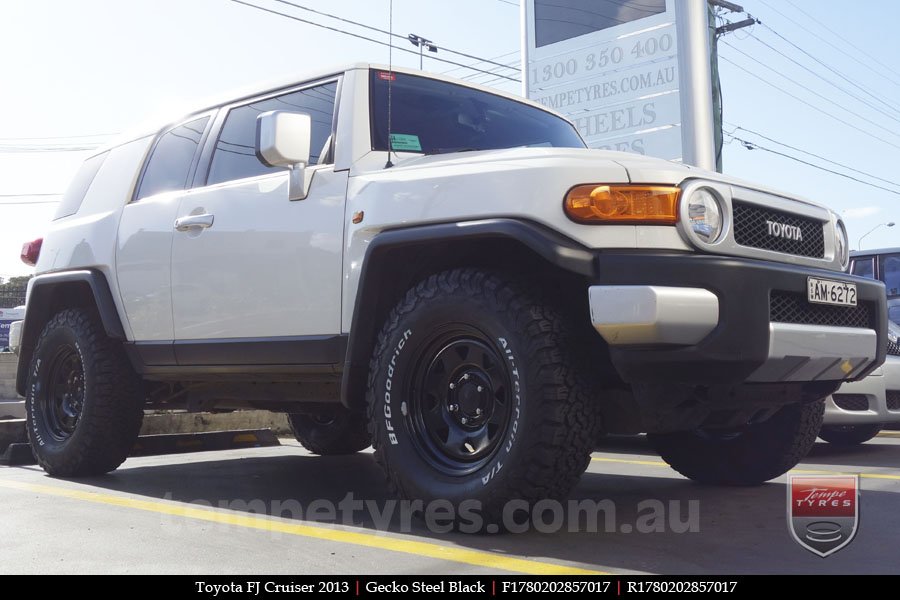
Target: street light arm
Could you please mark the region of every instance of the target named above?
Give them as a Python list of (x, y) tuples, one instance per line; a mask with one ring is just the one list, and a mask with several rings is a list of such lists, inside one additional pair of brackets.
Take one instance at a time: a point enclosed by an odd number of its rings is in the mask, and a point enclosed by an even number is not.
[(894, 226), (896, 224), (893, 222), (888, 222), (884, 223), (881, 223), (872, 228), (872, 229), (859, 238), (858, 243), (858, 250), (861, 250), (861, 246), (863, 239), (881, 227), (885, 226), (889, 228)]

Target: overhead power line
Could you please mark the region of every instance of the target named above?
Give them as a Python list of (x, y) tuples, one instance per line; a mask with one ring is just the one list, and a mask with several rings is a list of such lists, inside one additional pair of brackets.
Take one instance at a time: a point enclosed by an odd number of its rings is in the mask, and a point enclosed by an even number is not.
[[(277, 2), (319, 15), (364, 28), (397, 38), (408, 41), (408, 37), (400, 34), (398, 34), (363, 23), (332, 14), (286, 0), (274, 0)], [(494, 62), (490, 59), (483, 58), (437, 45), (428, 40), (429, 44), (437, 50), (473, 59), (479, 62), (489, 63), (497, 66), (510, 68), (506, 65)]]
[(804, 149), (779, 141), (759, 132), (740, 126), (728, 123), (728, 126), (733, 127), (733, 131), (728, 135), (732, 135), (736, 131), (743, 131), (750, 134), (784, 147), (818, 159), (841, 168), (899, 188), (900, 188), (900, 181), (896, 180), (891, 180), (863, 171)]
[(829, 97), (818, 94), (810, 88), (789, 77), (780, 71), (754, 57), (726, 41), (722, 41), (723, 44), (766, 69), (787, 80), (794, 85), (803, 89), (808, 92), (829, 103), (863, 121), (873, 125), (893, 135), (900, 136), (900, 132), (885, 128), (882, 123), (870, 119), (850, 109), (842, 103), (836, 101)]
[(900, 119), (881, 108), (841, 86), (783, 52), (758, 37), (749, 31), (748, 36), (781, 56), (825, 82), (846, 95), (862, 103), (886, 117), (900, 124)]
[(773, 10), (809, 33), (841, 52), (849, 58), (853, 60), (879, 76), (899, 87), (900, 87), (900, 81), (887, 76), (884, 71), (898, 75), (895, 70), (896, 66), (889, 66), (833, 29), (826, 25), (811, 14), (798, 6), (790, 0), (785, 0), (788, 4), (814, 22), (835, 37), (841, 40), (849, 46), (881, 67), (882, 70), (875, 69), (868, 63), (847, 53), (845, 49), (837, 45), (829, 39), (816, 33), (805, 27), (800, 23), (783, 13), (767, 2), (762, 2)]
[(900, 150), (900, 145), (894, 143), (881, 137), (861, 129), (858, 125), (841, 118), (777, 86), (760, 76), (724, 56), (719, 57), (725, 61), (776, 90), (821, 113), (845, 125), (870, 137), (894, 148)]
[[(519, 54), (521, 50), (515, 50), (496, 56), (490, 58), (491, 61), (498, 61), (505, 58), (510, 56)], [(441, 72), (441, 74), (446, 74), (458, 71), (464, 68), (469, 68), (468, 66), (466, 67), (454, 67)], [(480, 62), (475, 62), (470, 66), (480, 65)], [(472, 74), (465, 76), (468, 77), (477, 75), (479, 74)], [(487, 69), (492, 71), (494, 69)], [(509, 64), (508, 62), (503, 64)]]
[[(369, 37), (312, 21), (299, 17), (243, 1), (244, 0), (229, 0), (229, 1), (269, 13), (314, 26), (360, 39), (418, 56), (418, 52), (413, 50)], [(474, 71), (477, 71), (494, 75), (493, 73), (455, 61), (435, 56), (430, 59), (441, 62), (467, 68)], [(521, 80), (512, 77), (502, 76), (505, 79), (517, 82)]]
[(891, 110), (898, 112), (898, 108), (888, 103), (861, 83), (852, 79), (840, 71), (826, 63), (791, 40), (788, 37), (784, 36), (765, 23), (759, 23), (765, 28), (777, 37), (815, 62), (845, 81), (850, 84), (857, 87), (878, 102), (882, 104)]
[(725, 135), (742, 144), (745, 149), (752, 150), (759, 150), (783, 157), (822, 171), (841, 177), (900, 196), (900, 191), (893, 190), (861, 179), (853, 176), (830, 169), (813, 163), (789, 154), (768, 148), (747, 140), (726, 133)]
[[(856, 62), (875, 74), (896, 86), (900, 88), (900, 83), (886, 75), (882, 70), (876, 69), (869, 63), (854, 56), (847, 51), (847, 49), (837, 45), (829, 38), (817, 33), (799, 21), (782, 12), (764, 0), (759, 0), (771, 10), (777, 13), (810, 35), (830, 46), (851, 60)], [(854, 46), (844, 38), (842, 38), (847, 45)], [(823, 25), (821, 26), (830, 31), (832, 31)], [(793, 7), (800, 10), (797, 6)]]

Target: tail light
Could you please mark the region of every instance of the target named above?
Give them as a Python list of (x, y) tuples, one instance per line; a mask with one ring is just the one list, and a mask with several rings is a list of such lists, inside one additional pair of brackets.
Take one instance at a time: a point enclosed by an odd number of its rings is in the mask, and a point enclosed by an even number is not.
[(27, 265), (31, 266), (35, 266), (39, 258), (43, 240), (43, 238), (40, 238), (23, 244), (20, 256), (21, 260)]

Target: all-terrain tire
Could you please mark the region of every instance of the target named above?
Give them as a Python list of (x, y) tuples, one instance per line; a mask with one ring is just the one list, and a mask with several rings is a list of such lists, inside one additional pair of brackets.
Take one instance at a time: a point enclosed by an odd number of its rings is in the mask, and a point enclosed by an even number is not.
[(725, 485), (757, 485), (784, 474), (802, 460), (814, 444), (822, 423), (824, 412), (824, 402), (788, 404), (764, 422), (748, 425), (741, 431), (725, 433), (703, 431), (651, 434), (649, 438), (662, 458), (674, 469), (689, 479), (703, 483)]
[(870, 424), (868, 425), (823, 425), (819, 432), (818, 437), (832, 444), (845, 446), (858, 445), (866, 442), (878, 435), (882, 428), (882, 424)]
[(367, 448), (371, 445), (365, 416), (355, 414), (342, 407), (337, 407), (327, 413), (311, 414), (289, 414), (288, 419), (295, 438), (304, 448), (317, 455), (343, 455), (355, 453)]
[(38, 340), (29, 371), (26, 394), (27, 431), (32, 449), (41, 467), (51, 476), (70, 477), (98, 475), (114, 470), (126, 459), (138, 436), (143, 416), (143, 401), (140, 381), (133, 371), (119, 343), (107, 337), (98, 317), (91, 310), (72, 308), (55, 314), (46, 325)]
[(468, 514), (477, 513), (481, 518), (469, 520), (458, 511), (454, 524), (463, 531), (500, 531), (505, 524), (503, 510), (512, 499), (529, 505), (544, 498), (565, 498), (588, 465), (596, 431), (596, 410), (573, 366), (571, 339), (563, 316), (528, 287), (511, 278), (470, 267), (434, 274), (412, 288), (390, 313), (379, 336), (370, 367), (367, 396), (374, 456), (385, 472), (389, 486), (395, 494), (410, 501), (448, 501), (457, 508), (468, 500)]

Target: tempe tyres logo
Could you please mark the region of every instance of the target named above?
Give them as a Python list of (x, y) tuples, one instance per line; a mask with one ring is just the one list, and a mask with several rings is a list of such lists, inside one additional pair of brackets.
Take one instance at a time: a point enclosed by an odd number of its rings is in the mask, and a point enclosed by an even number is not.
[(829, 556), (849, 544), (857, 533), (859, 518), (859, 476), (791, 476), (789, 480), (788, 493), (788, 524), (791, 535), (801, 546), (822, 557)]

